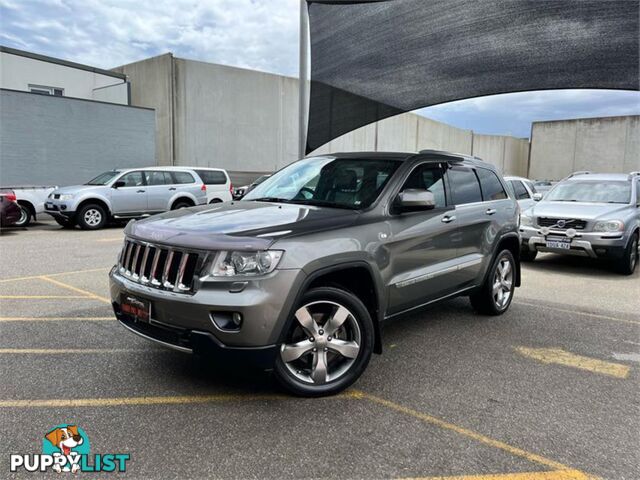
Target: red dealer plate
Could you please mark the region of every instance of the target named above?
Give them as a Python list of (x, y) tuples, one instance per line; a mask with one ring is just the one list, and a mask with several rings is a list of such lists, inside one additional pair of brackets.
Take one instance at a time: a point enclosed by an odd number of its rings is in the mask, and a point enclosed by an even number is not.
[(145, 322), (149, 322), (151, 310), (151, 303), (147, 300), (128, 294), (121, 294), (121, 309), (123, 313), (140, 321)]

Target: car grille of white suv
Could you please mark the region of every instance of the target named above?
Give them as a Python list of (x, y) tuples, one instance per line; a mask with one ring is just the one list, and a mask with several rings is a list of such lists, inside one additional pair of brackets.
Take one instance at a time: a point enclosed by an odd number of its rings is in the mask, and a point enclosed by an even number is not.
[(198, 265), (199, 254), (179, 249), (126, 239), (119, 261), (118, 269), (120, 274), (133, 281), (151, 287), (181, 293), (189, 293), (193, 291), (195, 272)]

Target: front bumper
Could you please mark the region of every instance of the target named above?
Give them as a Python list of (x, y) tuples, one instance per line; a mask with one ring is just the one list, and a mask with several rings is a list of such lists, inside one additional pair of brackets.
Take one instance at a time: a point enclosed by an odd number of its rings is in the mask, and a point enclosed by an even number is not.
[[(610, 234), (599, 232), (576, 232), (574, 237), (568, 237), (565, 230), (553, 230), (547, 229), (543, 230), (537, 227), (520, 226), (520, 231), (523, 247), (531, 251), (549, 252), (561, 254), (597, 258), (620, 258), (625, 250), (627, 242), (624, 232), (617, 232)], [(571, 238), (570, 249), (547, 247), (547, 240), (553, 238)]]
[[(266, 367), (274, 360), (281, 331), (294, 303), (297, 292), (306, 275), (300, 270), (277, 270), (260, 279), (237, 282), (224, 279), (202, 282), (194, 294), (176, 293), (138, 284), (120, 275), (114, 267), (110, 274), (110, 291), (112, 304), (117, 318), (128, 329), (141, 336), (177, 350), (219, 356), (243, 358)], [(145, 300), (151, 303), (151, 317), (149, 322), (137, 321), (121, 310), (121, 297), (126, 294)], [(213, 319), (215, 314), (238, 313), (243, 317), (239, 330), (222, 329)], [(245, 284), (240, 290), (238, 283)]]
[(52, 200), (48, 199), (44, 205), (44, 212), (54, 217), (72, 220), (75, 216), (75, 207), (67, 202), (56, 200)]

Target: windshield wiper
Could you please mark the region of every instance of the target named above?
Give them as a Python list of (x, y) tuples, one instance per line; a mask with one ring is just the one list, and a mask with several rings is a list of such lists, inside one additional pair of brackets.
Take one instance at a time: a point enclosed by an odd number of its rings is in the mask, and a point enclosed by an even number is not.
[(251, 199), (248, 201), (259, 201), (266, 202), (285, 203), (290, 203), (290, 200), (284, 198), (274, 197), (260, 197), (262, 198)]
[(355, 206), (342, 204), (337, 204), (333, 202), (324, 200), (318, 200), (310, 199), (308, 200), (301, 199), (297, 200), (292, 200), (288, 203), (297, 204), (315, 206), (324, 206), (332, 208), (336, 208), (354, 210), (360, 208)]

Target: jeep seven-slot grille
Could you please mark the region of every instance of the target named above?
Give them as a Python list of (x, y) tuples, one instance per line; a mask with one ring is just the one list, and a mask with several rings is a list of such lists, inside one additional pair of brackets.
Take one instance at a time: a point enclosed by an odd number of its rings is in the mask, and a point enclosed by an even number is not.
[(548, 227), (554, 229), (560, 230), (564, 230), (572, 228), (576, 230), (585, 230), (587, 222), (585, 220), (577, 219), (566, 219), (554, 218), (538, 217), (537, 222), (538, 226), (543, 227)]
[(197, 253), (146, 243), (140, 243), (129, 240), (125, 240), (119, 263), (119, 272), (128, 279), (147, 286), (182, 293), (192, 292), (194, 279), (198, 257)]

